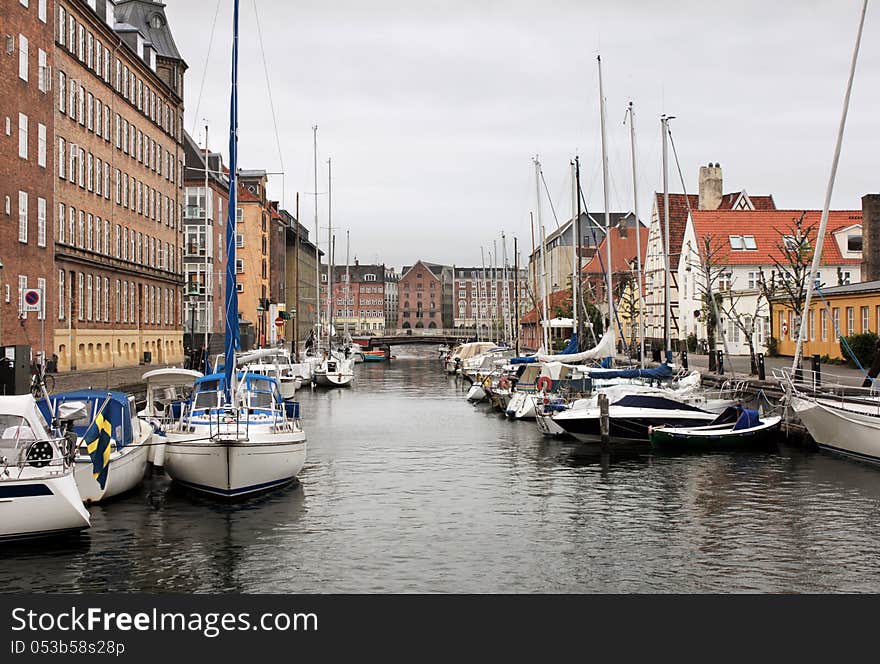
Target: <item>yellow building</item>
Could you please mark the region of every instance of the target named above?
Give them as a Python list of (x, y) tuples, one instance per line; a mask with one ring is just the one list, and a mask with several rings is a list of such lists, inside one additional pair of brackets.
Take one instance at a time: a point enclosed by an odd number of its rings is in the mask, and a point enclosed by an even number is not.
[(259, 346), (271, 321), (267, 321), (267, 307), (263, 306), (269, 298), (269, 242), (270, 212), (267, 197), (267, 175), (265, 171), (240, 170), (239, 175), (236, 220), (236, 275), (238, 295), (238, 309), (241, 321), (253, 325), (249, 329), (252, 336), (249, 344), (247, 339), (242, 338), (242, 347)]
[[(806, 357), (816, 354), (833, 358), (843, 359), (840, 350), (840, 335), (848, 336), (867, 332), (880, 333), (880, 281), (870, 281), (855, 284), (824, 288), (813, 296), (807, 318), (807, 331), (802, 354)], [(773, 310), (775, 333), (780, 342), (778, 348), (781, 355), (794, 356), (797, 337), (797, 322), (791, 308), (778, 301), (774, 301)]]

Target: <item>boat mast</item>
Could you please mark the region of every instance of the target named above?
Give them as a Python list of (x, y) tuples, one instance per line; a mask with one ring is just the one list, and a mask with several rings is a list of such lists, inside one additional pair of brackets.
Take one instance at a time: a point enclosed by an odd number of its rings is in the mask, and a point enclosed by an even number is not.
[(509, 280), (508, 259), (506, 247), (506, 237), (503, 230), (501, 234), (502, 244), (502, 278), (503, 282), (502, 293), (502, 315), (504, 323), (504, 328), (505, 342), (509, 344), (512, 338), (512, 331), (510, 323), (510, 306)]
[[(580, 278), (582, 274), (582, 253), (580, 250), (582, 238), (581, 221), (581, 194), (580, 175), (579, 158), (576, 154), (574, 162), (575, 166), (575, 182), (576, 208), (575, 227), (576, 245), (575, 243), (577, 273), (578, 277), (577, 284), (580, 305), (586, 313), (586, 309), (583, 305), (582, 283)], [(577, 329), (578, 337), (578, 344), (579, 348), (583, 347), (585, 323), (584, 317), (578, 316), (578, 325)]]
[(320, 290), (319, 230), (318, 219), (318, 199), (317, 176), (317, 147), (316, 138), (318, 126), (313, 124), (313, 163), (314, 185), (314, 216), (315, 234), (314, 239), (316, 251), (315, 260), (316, 258), (315, 307), (317, 327), (317, 332), (315, 340), (316, 345), (315, 349), (316, 355), (320, 355), (320, 342), (322, 334), (321, 315)]
[(637, 185), (636, 160), (636, 144), (634, 112), (633, 102), (630, 101), (628, 107), (630, 130), (632, 162), (633, 196), (633, 208), (635, 219), (637, 255), (637, 272), (636, 276), (637, 286), (638, 308), (637, 314), (638, 318), (638, 335), (640, 367), (644, 368), (644, 341), (643, 336), (644, 328), (643, 305), (641, 243), (640, 239), (641, 223), (639, 219)]
[[(572, 300), (572, 329), (575, 336), (579, 328), (578, 323), (578, 284), (579, 282), (577, 264), (577, 259), (579, 251), (579, 239), (576, 227), (577, 221), (577, 195), (576, 188), (577, 184), (574, 161), (570, 162), (571, 178), (571, 203), (572, 219), (571, 224), (572, 246), (572, 271), (571, 278)], [(581, 339), (578, 336), (578, 345)]]
[[(348, 305), (347, 299), (351, 299), (350, 275), (349, 266), (350, 258), (349, 254), (350, 250), (350, 231), (346, 229), (346, 262), (345, 283), (346, 305)], [(354, 306), (354, 301), (352, 300), (352, 306)]]
[(327, 342), (328, 358), (331, 348), (332, 312), (332, 274), (333, 252), (332, 221), (332, 182), (331, 159), (328, 158), (327, 162), (328, 166), (328, 247), (327, 282), (327, 306), (326, 310), (327, 324)]
[(209, 164), (208, 151), (208, 126), (206, 122), (205, 127), (205, 176), (204, 180), (205, 194), (204, 220), (205, 232), (205, 259), (204, 263), (205, 271), (205, 284), (204, 304), (205, 308), (204, 319), (204, 324), (205, 328), (204, 332), (202, 366), (207, 363), (209, 339), (209, 324), (211, 308), (209, 298), (209, 290), (213, 284), (213, 272), (211, 269), (211, 263), (213, 259), (213, 252), (209, 252), (209, 247), (212, 243), (212, 234), (209, 226), (208, 205), (209, 198), (208, 193), (209, 184), (208, 175)]
[(481, 246), (481, 262), (482, 268), (479, 293), (481, 293), (480, 302), (480, 319), (481, 323), (484, 321), (488, 322), (488, 295), (486, 281), (486, 266), (485, 255), (483, 246)]
[(815, 248), (811, 266), (811, 271), (807, 280), (807, 288), (802, 316), (798, 326), (798, 333), (795, 354), (793, 359), (792, 368), (793, 373), (799, 368), (801, 360), (806, 327), (805, 322), (808, 318), (813, 290), (820, 265), (831, 200), (839, 159), (857, 61), (868, 0), (864, 0), (861, 12), (855, 45), (853, 51), (849, 75), (837, 137), (830, 175), (827, 185), (824, 204)]
[(515, 309), (513, 323), (515, 328), (514, 332), (515, 338), (515, 348), (516, 356), (520, 356), (520, 322), (519, 315), (520, 311), (519, 298), (520, 293), (519, 270), (519, 258), (517, 242), (517, 238), (515, 235), (513, 239), (514, 259), (514, 311)]
[(605, 102), (602, 79), (601, 56), (597, 56), (599, 80), (600, 108), (601, 142), (603, 177), (603, 192), (605, 209), (606, 247), (606, 286), (608, 303), (608, 324), (613, 336), (614, 324), (614, 306), (612, 288), (611, 226), (609, 205), (608, 176), (608, 161), (606, 143)]
[(230, 107), (229, 153), (230, 158), (226, 239), (227, 248), (226, 283), (225, 303), (226, 307), (225, 326), (224, 358), (225, 400), (228, 405), (232, 405), (235, 388), (236, 367), (235, 352), (239, 346), (239, 330), (238, 301), (236, 283), (236, 242), (237, 176), (238, 112), (238, 43), (239, 1), (234, 0), (233, 21), (232, 76)]
[(540, 163), (536, 155), (534, 160), (536, 179), (536, 206), (537, 222), (540, 235), (539, 239), (540, 245), (542, 278), (541, 281), (542, 319), (541, 321), (543, 346), (546, 353), (550, 352), (548, 333), (548, 327), (547, 310), (548, 302), (546, 284), (546, 243), (545, 230), (541, 218), (540, 182), (541, 170)]
[(672, 357), (670, 328), (671, 318), (670, 271), (669, 212), (668, 169), (668, 121), (672, 117), (664, 115), (661, 117), (662, 143), (662, 159), (663, 197), (664, 216), (663, 231), (664, 279), (664, 342), (666, 362), (671, 363)]

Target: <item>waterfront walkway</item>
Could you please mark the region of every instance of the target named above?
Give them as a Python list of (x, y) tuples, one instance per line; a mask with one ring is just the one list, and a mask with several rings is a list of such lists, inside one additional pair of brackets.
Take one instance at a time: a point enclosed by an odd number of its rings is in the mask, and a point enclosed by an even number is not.
[(142, 378), (143, 374), (150, 370), (179, 365), (161, 365), (157, 364), (92, 370), (80, 370), (53, 374), (55, 379), (55, 391), (65, 391), (90, 388), (99, 389), (116, 389), (128, 392), (142, 392), (144, 384)]

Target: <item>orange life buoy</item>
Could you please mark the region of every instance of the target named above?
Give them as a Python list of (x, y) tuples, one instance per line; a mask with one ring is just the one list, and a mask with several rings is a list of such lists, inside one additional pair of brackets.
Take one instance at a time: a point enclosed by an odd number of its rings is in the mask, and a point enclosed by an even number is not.
[(502, 389), (506, 389), (510, 387), (510, 381), (507, 375), (501, 377), (499, 380), (498, 386)]
[(547, 376), (542, 376), (537, 379), (536, 384), (536, 388), (540, 391), (547, 392), (552, 390), (552, 379)]

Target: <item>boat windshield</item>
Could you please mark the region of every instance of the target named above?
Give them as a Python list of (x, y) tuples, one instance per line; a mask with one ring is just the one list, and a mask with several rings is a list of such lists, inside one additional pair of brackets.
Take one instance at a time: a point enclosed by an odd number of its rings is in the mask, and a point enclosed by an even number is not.
[(24, 417), (18, 415), (6, 414), (0, 414), (0, 449), (15, 449), (19, 447), (23, 444), (28, 444), (36, 439), (36, 435)]
[(194, 403), (194, 409), (214, 408), (219, 406), (219, 400), (221, 392), (218, 380), (212, 380), (203, 382), (199, 384)]
[(276, 385), (274, 381), (251, 378), (249, 382), (248, 397), (248, 405), (253, 408), (272, 408), (277, 401), (276, 394)]

